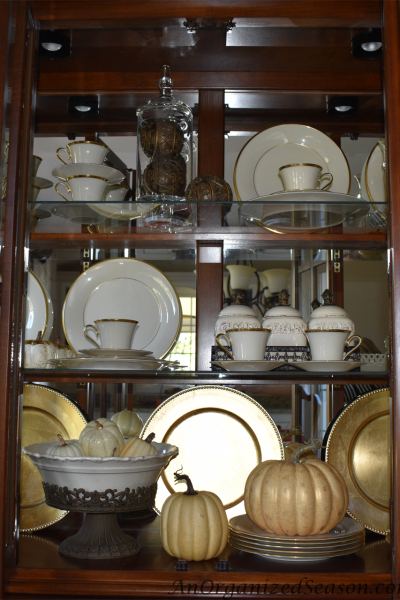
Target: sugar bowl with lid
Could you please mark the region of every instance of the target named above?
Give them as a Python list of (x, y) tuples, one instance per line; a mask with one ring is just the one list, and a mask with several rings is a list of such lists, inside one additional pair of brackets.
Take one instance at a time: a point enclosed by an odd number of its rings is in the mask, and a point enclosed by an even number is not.
[(324, 302), (321, 306), (317, 299), (313, 301), (312, 306), (314, 309), (311, 314), (308, 324), (308, 331), (319, 330), (339, 330), (348, 331), (351, 336), (355, 331), (354, 323), (344, 309), (338, 306), (333, 303), (333, 294), (328, 288), (321, 294)]
[(279, 304), (273, 307), (266, 312), (262, 323), (263, 328), (272, 330), (267, 342), (267, 346), (296, 346), (307, 347), (307, 339), (304, 332), (307, 330), (307, 324), (303, 319), (299, 311), (293, 307), (289, 305), (289, 292), (285, 289), (278, 293)]
[[(229, 329), (257, 329), (261, 327), (260, 322), (252, 308), (241, 303), (244, 297), (240, 294), (237, 294), (235, 302), (222, 309), (215, 324), (215, 337), (221, 333), (225, 333)], [(225, 338), (222, 338), (220, 343), (223, 345), (227, 345)]]

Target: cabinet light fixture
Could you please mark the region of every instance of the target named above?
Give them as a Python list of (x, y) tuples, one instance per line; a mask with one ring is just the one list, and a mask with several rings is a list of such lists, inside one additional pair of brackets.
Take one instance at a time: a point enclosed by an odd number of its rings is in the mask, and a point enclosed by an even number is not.
[(50, 60), (57, 60), (69, 57), (71, 53), (71, 43), (70, 38), (66, 35), (54, 30), (41, 30), (39, 37), (39, 55)]
[(353, 56), (362, 60), (372, 60), (379, 59), (382, 55), (382, 39), (381, 30), (371, 28), (366, 31), (356, 35), (352, 39), (351, 43)]

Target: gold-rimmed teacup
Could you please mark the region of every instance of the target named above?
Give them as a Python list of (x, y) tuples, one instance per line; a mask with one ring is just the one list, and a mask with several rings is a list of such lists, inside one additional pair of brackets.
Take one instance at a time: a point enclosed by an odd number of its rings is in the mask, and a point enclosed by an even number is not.
[[(94, 321), (95, 325), (89, 324), (84, 327), (84, 333), (85, 337), (95, 344), (100, 349), (130, 349), (134, 333), (139, 321), (134, 320), (122, 319), (100, 319)], [(100, 344), (85, 331), (90, 328), (94, 329), (97, 338), (99, 338)]]
[[(267, 341), (270, 333), (270, 329), (258, 328), (242, 328), (238, 329), (229, 329), (224, 333), (219, 333), (216, 337), (216, 344), (233, 360), (246, 360), (253, 361), (264, 360)], [(220, 337), (224, 337), (232, 348), (233, 356), (219, 341)]]
[(285, 165), (279, 168), (278, 172), (283, 184), (285, 191), (314, 190), (321, 184), (323, 178), (329, 178), (329, 181), (322, 187), (319, 189), (324, 190), (332, 183), (333, 178), (332, 174), (328, 172), (322, 173), (323, 168), (319, 165), (310, 163), (293, 163), (295, 164)]
[(97, 202), (101, 201), (108, 182), (108, 180), (102, 177), (91, 175), (76, 175), (67, 178), (65, 182), (63, 181), (58, 182), (55, 187), (56, 192), (66, 201), (70, 200), (70, 199), (61, 194), (58, 188), (60, 185), (64, 185), (71, 197), (72, 201), (92, 202)]
[[(351, 335), (351, 332), (347, 330), (323, 329), (318, 330), (306, 331), (305, 334), (308, 340), (310, 348), (312, 360), (337, 361), (345, 360), (361, 346), (363, 339), (358, 335)], [(346, 344), (356, 339), (359, 341), (349, 352), (344, 355), (344, 349)]]
[(64, 160), (59, 154), (61, 151), (65, 152), (70, 163), (75, 163), (98, 164), (102, 165), (107, 154), (110, 150), (109, 147), (101, 142), (91, 141), (74, 141), (67, 144), (65, 148), (63, 147), (57, 149), (56, 154), (60, 161), (66, 165), (70, 164)]

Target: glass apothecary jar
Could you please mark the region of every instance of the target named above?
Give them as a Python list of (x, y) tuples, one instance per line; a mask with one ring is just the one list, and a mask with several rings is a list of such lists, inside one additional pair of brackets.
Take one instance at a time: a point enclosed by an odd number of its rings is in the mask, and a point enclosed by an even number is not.
[(136, 184), (136, 199), (142, 201), (180, 201), (185, 199), (185, 189), (193, 178), (193, 116), (190, 107), (172, 96), (173, 81), (170, 76), (170, 68), (165, 64), (162, 69), (162, 76), (158, 83), (160, 95), (138, 107), (137, 112), (138, 121), (137, 128), (137, 161)]

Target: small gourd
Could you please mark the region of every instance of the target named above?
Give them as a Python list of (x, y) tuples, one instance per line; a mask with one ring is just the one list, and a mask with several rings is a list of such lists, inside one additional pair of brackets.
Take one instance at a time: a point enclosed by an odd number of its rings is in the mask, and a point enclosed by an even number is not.
[(138, 414), (125, 409), (120, 412), (115, 413), (111, 418), (114, 422), (118, 424), (124, 436), (139, 436), (143, 428), (143, 422)]
[(179, 559), (190, 561), (199, 561), (211, 559), (219, 555), (226, 546), (228, 538), (228, 520), (221, 500), (215, 493), (208, 491), (197, 492), (193, 488), (191, 481), (188, 476), (175, 472), (175, 481), (185, 480), (188, 491), (175, 493), (169, 496), (163, 505), (161, 513), (161, 537), (163, 546), (167, 553)]
[(121, 457), (137, 457), (142, 456), (157, 455), (157, 449), (151, 443), (155, 436), (153, 432), (144, 440), (138, 437), (133, 437), (126, 441), (124, 446), (120, 454)]
[(121, 431), (117, 424), (111, 420), (104, 418), (100, 418), (95, 421), (89, 422), (83, 430), (80, 435), (79, 441), (86, 456), (101, 457), (109, 457), (116, 446), (115, 456), (119, 456), (124, 444), (124, 439)]
[(314, 458), (301, 464), (300, 457), (306, 450), (321, 448), (321, 440), (312, 440), (294, 452), (291, 461), (268, 460), (258, 465), (250, 474), (246, 482), (244, 499), (246, 513), (255, 525), (270, 533), (293, 536), (306, 536), (326, 533), (336, 526), (345, 516), (349, 499), (346, 483), (338, 471), (331, 465)]
[(64, 439), (59, 433), (57, 436), (61, 443), (49, 448), (46, 454), (54, 456), (70, 456), (68, 457), (77, 456), (83, 456), (85, 455), (82, 447), (77, 440), (71, 440), (67, 442)]

